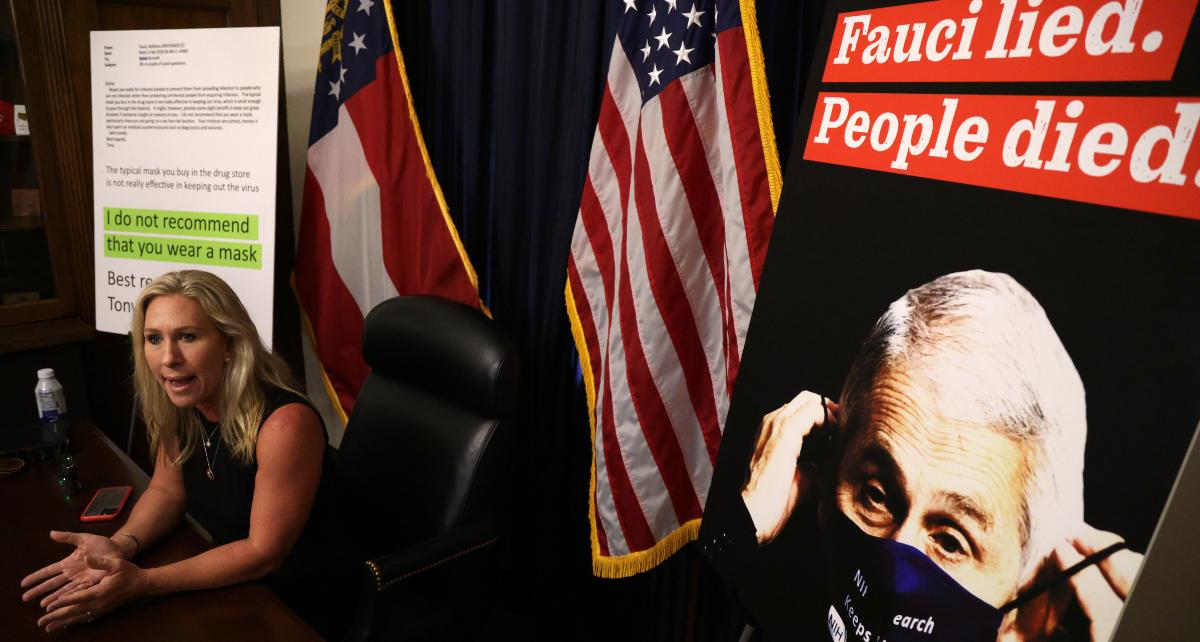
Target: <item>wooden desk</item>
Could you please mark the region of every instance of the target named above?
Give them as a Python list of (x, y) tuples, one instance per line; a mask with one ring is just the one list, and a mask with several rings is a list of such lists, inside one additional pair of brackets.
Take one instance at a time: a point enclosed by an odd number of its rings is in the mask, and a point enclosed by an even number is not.
[[(69, 501), (63, 498), (57, 484), (58, 463), (52, 460), (28, 464), (20, 477), (0, 480), (0, 639), (7, 641), (77, 640), (127, 642), (157, 638), (177, 642), (224, 640), (322, 640), (315, 632), (261, 583), (249, 583), (223, 589), (176, 594), (128, 605), (94, 620), (48, 635), (36, 626), (37, 620), (45, 613), (36, 602), (21, 603), (19, 581), (28, 574), (69, 554), (71, 547), (51, 541), (49, 530), (66, 530), (111, 535), (126, 521), (133, 500), (118, 519), (107, 523), (82, 523), (78, 517), (97, 488), (116, 485), (132, 485), (135, 500), (148, 485), (148, 477), (93, 425), (82, 422), (72, 427), (72, 448), (84, 489)], [(195, 526), (185, 521), (177, 530), (133, 560), (144, 567), (160, 566), (196, 554), (210, 546)]]

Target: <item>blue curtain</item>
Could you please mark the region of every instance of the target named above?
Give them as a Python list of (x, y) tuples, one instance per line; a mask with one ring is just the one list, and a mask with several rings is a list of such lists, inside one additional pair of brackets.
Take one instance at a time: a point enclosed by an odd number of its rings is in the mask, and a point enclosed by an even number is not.
[[(736, 639), (742, 622), (735, 599), (689, 547), (654, 571), (624, 580), (602, 580), (591, 577), (587, 495), (591, 453), (584, 396), (563, 299), (569, 242), (575, 223), (611, 47), (622, 6), (620, 2), (394, 0), (398, 30), (415, 105), (433, 165), (467, 251), (479, 275), (481, 296), (520, 349), (523, 371), (523, 401), (516, 448), (512, 514), (503, 552), (505, 572), (523, 588), (497, 596), (494, 615), (498, 632), (571, 639)], [(758, 12), (781, 160), (786, 161), (824, 2), (759, 1)]]

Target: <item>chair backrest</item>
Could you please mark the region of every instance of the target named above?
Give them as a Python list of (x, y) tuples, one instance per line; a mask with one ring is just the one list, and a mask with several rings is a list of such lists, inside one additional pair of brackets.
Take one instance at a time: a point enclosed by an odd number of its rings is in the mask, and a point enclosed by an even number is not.
[(507, 491), (507, 420), (517, 408), (519, 365), (516, 349), (495, 323), (475, 308), (436, 297), (400, 296), (381, 303), (364, 320), (363, 356), (372, 369), (359, 393), (337, 456), (341, 475), (354, 494), (355, 510), (366, 513), (365, 548), (393, 548), (427, 539), (474, 519), (487, 519), (504, 501)]

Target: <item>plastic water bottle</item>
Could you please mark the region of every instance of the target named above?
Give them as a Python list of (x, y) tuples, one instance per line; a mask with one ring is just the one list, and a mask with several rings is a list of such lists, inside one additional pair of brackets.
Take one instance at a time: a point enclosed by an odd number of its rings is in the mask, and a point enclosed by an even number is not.
[(47, 423), (65, 419), (67, 414), (67, 407), (62, 385), (57, 380), (53, 369), (46, 368), (38, 370), (38, 381), (35, 387), (35, 396), (39, 416), (42, 422)]

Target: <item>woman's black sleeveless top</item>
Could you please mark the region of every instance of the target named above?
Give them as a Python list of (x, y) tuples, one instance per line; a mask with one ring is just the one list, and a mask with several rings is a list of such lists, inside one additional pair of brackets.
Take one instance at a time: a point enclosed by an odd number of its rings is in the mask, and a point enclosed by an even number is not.
[[(311, 513), (299, 538), (282, 566), (264, 581), (290, 605), (319, 630), (326, 628), (321, 611), (328, 608), (332, 589), (337, 586), (345, 592), (344, 581), (349, 571), (346, 560), (337, 558), (345, 548), (337, 542), (335, 517), (331, 514), (337, 505), (332, 477), (331, 448), (328, 444), (328, 435), (322, 420), (322, 430), (326, 438), (320, 485)], [(221, 545), (249, 537), (250, 516), (258, 468), (256, 460), (244, 465), (232, 457), (229, 445), (221, 440), (216, 423), (209, 421), (196, 411), (206, 435), (212, 435), (207, 460), (200, 444), (182, 465), (183, 483), (186, 494), (187, 512), (211, 534), (214, 545)], [(265, 404), (259, 427), (279, 408), (290, 403), (301, 403), (312, 408), (312, 404), (299, 395), (274, 387), (265, 389)], [(210, 461), (214, 478), (208, 479), (207, 470)]]

